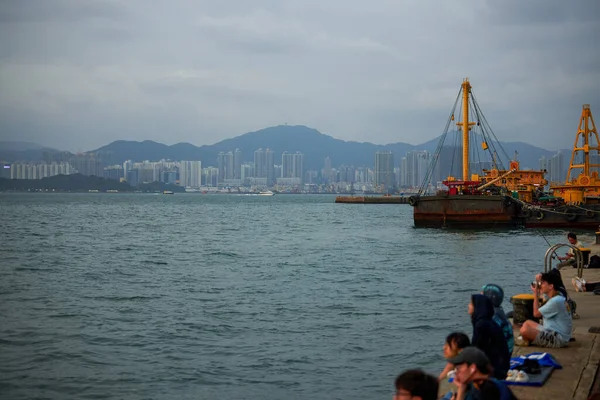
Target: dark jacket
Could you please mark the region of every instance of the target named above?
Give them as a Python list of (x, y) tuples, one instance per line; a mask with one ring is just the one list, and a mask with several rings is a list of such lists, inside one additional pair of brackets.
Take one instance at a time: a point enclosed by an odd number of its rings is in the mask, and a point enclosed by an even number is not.
[(507, 342), (509, 354), (512, 354), (514, 347), (514, 334), (512, 325), (508, 320), (502, 306), (504, 295), (502, 288), (500, 286), (493, 284), (484, 285), (482, 292), (491, 300), (494, 307), (494, 315), (493, 319), (501, 328), (504, 334), (504, 336)]
[(510, 366), (510, 354), (508, 348), (507, 341), (501, 328), (493, 319), (494, 313), (494, 308), (490, 299), (484, 295), (476, 294), (472, 296), (472, 302), (474, 307), (474, 311), (471, 317), (473, 327), (472, 344), (482, 350), (488, 358), (494, 370), (493, 377), (504, 381)]

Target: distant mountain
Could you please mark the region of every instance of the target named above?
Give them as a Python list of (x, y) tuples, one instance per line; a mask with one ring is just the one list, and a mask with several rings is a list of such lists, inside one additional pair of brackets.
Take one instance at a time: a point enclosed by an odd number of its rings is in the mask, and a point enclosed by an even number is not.
[[(413, 145), (401, 142), (384, 145), (377, 145), (372, 143), (339, 140), (306, 126), (295, 126), (281, 125), (248, 133), (213, 144), (198, 147), (188, 143), (179, 143), (171, 146), (147, 140), (141, 142), (120, 140), (91, 151), (97, 154), (102, 162), (109, 164), (122, 164), (125, 160), (142, 161), (146, 160), (153, 161), (164, 159), (179, 160), (201, 160), (204, 166), (216, 166), (218, 153), (241, 150), (244, 162), (252, 162), (256, 149), (271, 149), (275, 154), (275, 163), (281, 163), (281, 153), (285, 151), (293, 153), (299, 151), (305, 155), (305, 169), (319, 169), (323, 167), (325, 158), (330, 156), (333, 166), (348, 165), (373, 167), (376, 151), (393, 151), (396, 165), (400, 164), (400, 159), (409, 151), (420, 150), (435, 151), (439, 141), (439, 137), (419, 145)], [(12, 162), (19, 161), (66, 160), (73, 154), (43, 147), (34, 143), (18, 142), (0, 142), (0, 161)], [(500, 143), (511, 158), (516, 150), (523, 168), (537, 168), (539, 158), (543, 156), (549, 158), (557, 152), (543, 149), (521, 142)], [(449, 132), (444, 145), (456, 144), (458, 132)]]
[(8, 162), (25, 161), (39, 161), (50, 158), (52, 156), (56, 157), (57, 154), (64, 153), (59, 150), (41, 145), (36, 143), (19, 141), (0, 141), (0, 161)]
[(402, 143), (385, 146), (368, 143), (349, 142), (337, 139), (305, 126), (292, 126), (282, 125), (244, 134), (234, 138), (224, 140), (213, 145), (208, 145), (197, 147), (188, 143), (181, 143), (170, 146), (150, 141), (139, 142), (123, 141), (114, 142), (93, 151), (101, 155), (103, 160), (118, 163), (130, 159), (136, 161), (165, 159), (180, 160), (200, 160), (206, 165), (216, 165), (217, 155), (222, 152), (241, 150), (244, 161), (254, 161), (254, 151), (260, 148), (265, 149), (270, 148), (275, 154), (276, 160), (284, 151), (293, 152), (299, 151), (305, 155), (305, 168), (310, 169), (322, 168), (326, 156), (331, 157), (335, 165), (372, 165), (375, 152), (379, 150), (392, 150), (396, 153), (402, 154), (414, 147), (410, 144)]
[[(276, 163), (280, 162), (281, 152), (302, 152), (305, 156), (305, 169), (319, 169), (323, 167), (325, 158), (330, 157), (333, 165), (373, 166), (376, 151), (392, 151), (395, 155), (397, 164), (407, 152), (417, 150), (435, 151), (440, 138), (436, 138), (420, 145), (413, 145), (401, 142), (384, 145), (378, 145), (366, 142), (343, 141), (321, 133), (315, 129), (304, 126), (295, 126), (281, 125), (248, 133), (213, 144), (197, 147), (188, 143), (181, 143), (170, 146), (151, 141), (136, 142), (132, 141), (116, 141), (93, 151), (101, 155), (103, 161), (118, 164), (128, 160), (138, 161), (167, 159), (176, 160), (201, 160), (203, 164), (217, 166), (217, 153), (241, 150), (245, 162), (253, 161), (254, 150), (268, 148), (274, 151)], [(543, 149), (521, 142), (500, 143), (511, 158), (517, 150), (523, 168), (538, 168), (538, 159), (544, 155), (547, 159), (557, 152)], [(446, 146), (454, 143), (454, 138), (446, 138)], [(450, 131), (449, 135), (457, 134)]]
[(35, 150), (39, 150), (48, 148), (44, 146), (36, 143), (20, 141), (0, 141), (0, 150), (9, 151), (16, 151)]
[(162, 159), (181, 160), (198, 160), (200, 156), (199, 148), (188, 143), (181, 143), (170, 146), (152, 141), (148, 140), (142, 142), (119, 140), (97, 149), (89, 151), (100, 155), (103, 161), (113, 163), (121, 163), (127, 160), (140, 161), (148, 160), (153, 161)]

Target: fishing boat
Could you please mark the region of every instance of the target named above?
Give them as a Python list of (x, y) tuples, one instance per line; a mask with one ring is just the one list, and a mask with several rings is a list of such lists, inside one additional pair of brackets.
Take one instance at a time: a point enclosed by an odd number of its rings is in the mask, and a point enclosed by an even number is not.
[(525, 227), (538, 228), (591, 229), (596, 231), (600, 223), (600, 180), (598, 171), (600, 167), (600, 141), (589, 104), (584, 104), (582, 110), (565, 183), (550, 184), (550, 195), (542, 197), (533, 201), (522, 203), (522, 215)]
[[(409, 203), (413, 208), (414, 227), (477, 229), (475, 228), (514, 228), (523, 224), (522, 206), (532, 197), (537, 187), (547, 185), (544, 177), (545, 171), (521, 170), (516, 156), (511, 160), (505, 153), (483, 114), (474, 96), (468, 77), (463, 81), (450, 116), (418, 193), (409, 198)], [(450, 174), (442, 182), (442, 188), (434, 187), (435, 194), (429, 194), (438, 163), (445, 149), (454, 149), (462, 154), (462, 165), (458, 172), (451, 164), (450, 171), (462, 173), (462, 178), (458, 179)], [(455, 136), (455, 142), (461, 141), (452, 147), (444, 147), (450, 127), (455, 118), (455, 114), (459, 116), (456, 125), (460, 131)], [(481, 152), (471, 143), (480, 142)], [(510, 160), (508, 169), (503, 166), (503, 162)], [(487, 160), (482, 160), (482, 151)]]

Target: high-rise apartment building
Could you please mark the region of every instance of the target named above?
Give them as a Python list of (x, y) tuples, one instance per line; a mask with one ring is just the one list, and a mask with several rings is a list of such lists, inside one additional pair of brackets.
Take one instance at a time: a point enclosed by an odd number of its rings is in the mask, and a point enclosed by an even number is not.
[(245, 163), (241, 165), (241, 172), (240, 179), (245, 182), (250, 178), (254, 178), (254, 163)]
[(431, 161), (430, 153), (426, 151), (411, 151), (406, 153), (406, 155), (402, 160), (400, 173), (401, 179), (401, 185), (405, 187), (419, 187), (425, 179), (428, 168)]
[(181, 161), (179, 169), (179, 178), (180, 186), (185, 187), (193, 188), (197, 188), (201, 187), (202, 183), (202, 174), (201, 161)]
[(265, 151), (261, 148), (254, 152), (254, 177), (257, 178), (266, 178), (265, 159), (264, 152)]
[(242, 161), (242, 154), (241, 150), (237, 149), (236, 149), (234, 153), (234, 174), (233, 178), (236, 179), (242, 179), (242, 171), (241, 171), (243, 159)]
[(299, 152), (293, 154), (286, 151), (282, 153), (281, 173), (279, 174), (280, 178), (277, 179), (277, 183), (290, 186), (297, 186), (303, 184), (304, 164), (304, 155)]
[(374, 180), (375, 185), (386, 191), (394, 187), (395, 187), (394, 168), (394, 154), (390, 151), (381, 151), (375, 153), (375, 175)]
[(293, 154), (289, 153), (285, 150), (282, 154), (281, 171), (281, 178), (290, 178), (294, 177), (293, 174)]
[(102, 162), (101, 156), (94, 153), (84, 153), (72, 156), (70, 161), (72, 166), (82, 175), (91, 176), (93, 175), (102, 177), (104, 173), (104, 166)]
[(268, 187), (273, 185), (275, 181), (274, 160), (274, 152), (268, 148), (265, 151), (265, 167), (266, 173), (267, 183)]
[(40, 179), (57, 175), (69, 175), (77, 172), (70, 164), (66, 162), (54, 163), (49, 164), (47, 163), (39, 164), (15, 163), (6, 168), (7, 174), (10, 179)]
[(225, 178), (229, 180), (234, 179), (235, 174), (234, 171), (234, 166), (235, 164), (234, 153), (230, 151), (225, 155)]
[(269, 186), (273, 185), (275, 180), (274, 165), (274, 152), (268, 148), (265, 150), (261, 149), (254, 151), (254, 170), (255, 178), (265, 179), (266, 185)]
[(566, 179), (566, 171), (567, 169), (564, 162), (564, 158), (562, 153), (559, 151), (547, 161), (547, 174), (546, 178), (551, 184), (560, 183), (564, 183)]
[(224, 152), (220, 152), (217, 157), (218, 178), (218, 183), (223, 182), (226, 177), (226, 171), (225, 173), (226, 167), (226, 163), (225, 154)]
[(302, 184), (304, 180), (304, 156), (301, 152), (296, 152), (292, 157), (292, 176), (295, 178), (299, 179), (299, 183)]
[(209, 187), (217, 187), (218, 185), (218, 181), (219, 173), (218, 168), (212, 167), (207, 167), (202, 170), (202, 185)]

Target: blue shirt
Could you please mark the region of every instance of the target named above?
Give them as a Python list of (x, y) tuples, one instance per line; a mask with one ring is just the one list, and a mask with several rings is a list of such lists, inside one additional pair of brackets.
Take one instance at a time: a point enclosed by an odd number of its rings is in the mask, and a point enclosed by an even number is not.
[(568, 342), (571, 336), (572, 330), (572, 320), (569, 308), (565, 298), (559, 294), (549, 299), (539, 310), (543, 317), (543, 327), (557, 332), (565, 342)]

